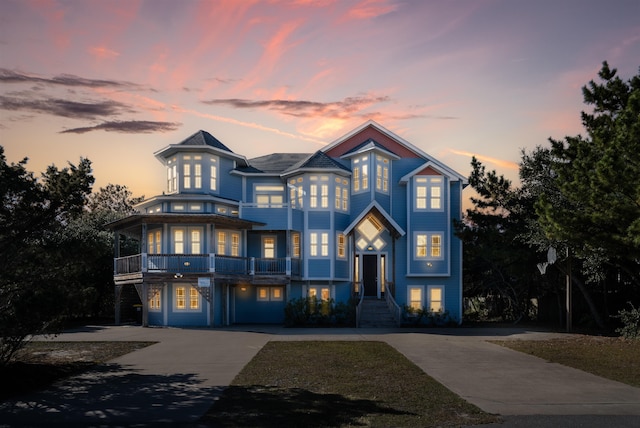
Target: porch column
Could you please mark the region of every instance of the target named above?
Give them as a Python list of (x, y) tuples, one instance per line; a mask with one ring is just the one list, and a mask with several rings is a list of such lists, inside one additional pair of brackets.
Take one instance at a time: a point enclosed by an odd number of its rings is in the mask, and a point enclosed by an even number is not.
[(215, 324), (215, 311), (214, 307), (215, 301), (215, 281), (212, 277), (211, 279), (210, 290), (209, 312), (210, 316), (209, 327), (214, 328)]
[(148, 318), (149, 295), (148, 288), (148, 284), (145, 280), (142, 284), (142, 294), (141, 298), (142, 304), (142, 327), (149, 327)]
[(121, 319), (121, 303), (122, 285), (116, 285), (114, 288), (114, 309), (115, 313), (114, 315), (115, 321), (115, 325), (120, 325)]

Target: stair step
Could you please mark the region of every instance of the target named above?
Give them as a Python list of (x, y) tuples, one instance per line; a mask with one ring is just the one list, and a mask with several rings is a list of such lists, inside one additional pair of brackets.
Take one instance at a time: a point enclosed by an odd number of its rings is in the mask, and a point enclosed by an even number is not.
[(386, 300), (370, 299), (366, 299), (362, 301), (360, 320), (359, 326), (363, 328), (392, 328), (396, 327), (395, 321), (389, 310)]

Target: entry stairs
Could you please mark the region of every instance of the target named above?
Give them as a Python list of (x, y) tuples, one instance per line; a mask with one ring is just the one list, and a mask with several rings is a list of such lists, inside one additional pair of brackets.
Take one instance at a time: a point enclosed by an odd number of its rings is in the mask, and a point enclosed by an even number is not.
[(365, 298), (362, 302), (361, 312), (359, 326), (361, 328), (393, 328), (397, 327), (394, 318), (389, 309), (385, 300), (381, 300), (374, 298)]

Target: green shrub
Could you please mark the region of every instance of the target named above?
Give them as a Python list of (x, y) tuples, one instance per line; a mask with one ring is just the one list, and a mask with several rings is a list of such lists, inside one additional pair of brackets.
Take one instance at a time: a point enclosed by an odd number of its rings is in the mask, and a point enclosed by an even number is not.
[(623, 326), (614, 330), (618, 333), (623, 337), (629, 339), (640, 339), (640, 307), (636, 308), (631, 302), (627, 302), (631, 308), (630, 310), (621, 309), (618, 313), (617, 318), (620, 318)]
[(403, 308), (403, 319), (405, 324), (417, 326), (423, 326), (438, 327), (455, 325), (455, 320), (452, 319), (448, 311), (440, 312), (432, 312), (423, 307), (418, 309), (405, 305)]
[(325, 300), (321, 300), (314, 297), (304, 297), (288, 301), (285, 307), (285, 325), (291, 327), (314, 326), (351, 326), (355, 325), (355, 306), (351, 300), (347, 303), (342, 302), (336, 303), (334, 299)]

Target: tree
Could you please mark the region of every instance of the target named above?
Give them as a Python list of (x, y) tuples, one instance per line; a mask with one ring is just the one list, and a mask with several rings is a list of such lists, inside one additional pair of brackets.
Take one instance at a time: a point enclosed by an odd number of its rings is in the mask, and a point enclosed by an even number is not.
[(5, 267), (0, 278), (0, 364), (8, 362), (29, 335), (56, 332), (64, 316), (78, 299), (71, 287), (75, 285), (69, 276), (74, 260), (68, 246), (61, 245), (59, 239), (64, 229), (81, 214), (94, 179), (91, 173), (91, 162), (82, 158), (77, 166), (71, 164), (60, 170), (51, 165), (43, 175), (42, 181), (37, 180), (32, 173), (26, 170), (27, 159), (8, 165), (3, 149), (0, 145), (0, 257)]
[(532, 203), (521, 190), (513, 187), (511, 182), (493, 171), (487, 172), (484, 166), (474, 156), (469, 182), (479, 196), (471, 198), (475, 208), (467, 210), (464, 222), (456, 222), (457, 234), (464, 242), (464, 296), (479, 298), (485, 302), (486, 315), (492, 318), (498, 316), (506, 320), (518, 321), (529, 316), (531, 312), (531, 299), (537, 296), (540, 283), (544, 281), (537, 273), (536, 265), (540, 255), (521, 240), (526, 233), (530, 218)]
[(585, 259), (596, 258), (605, 264), (618, 268), (636, 287), (640, 286), (640, 74), (625, 82), (616, 75), (617, 71), (604, 62), (599, 74), (602, 84), (591, 81), (583, 89), (584, 103), (593, 107), (592, 113), (582, 112), (582, 121), (587, 133), (586, 138), (580, 135), (559, 140), (550, 139), (552, 161), (551, 166), (562, 203), (558, 203), (557, 199), (543, 195), (535, 206), (541, 224), (548, 238), (568, 243), (577, 256)]
[[(74, 252), (74, 274), (68, 276), (76, 281), (75, 288), (81, 298), (69, 317), (81, 317), (102, 318), (112, 316), (114, 307), (113, 280), (113, 248), (114, 244), (113, 233), (105, 229), (106, 224), (136, 212), (133, 206), (145, 197), (133, 197), (131, 191), (125, 186), (109, 184), (88, 196), (88, 200), (83, 212), (71, 221), (60, 238), (60, 245), (68, 248)], [(125, 240), (120, 244), (126, 246), (137, 245), (130, 240)]]

